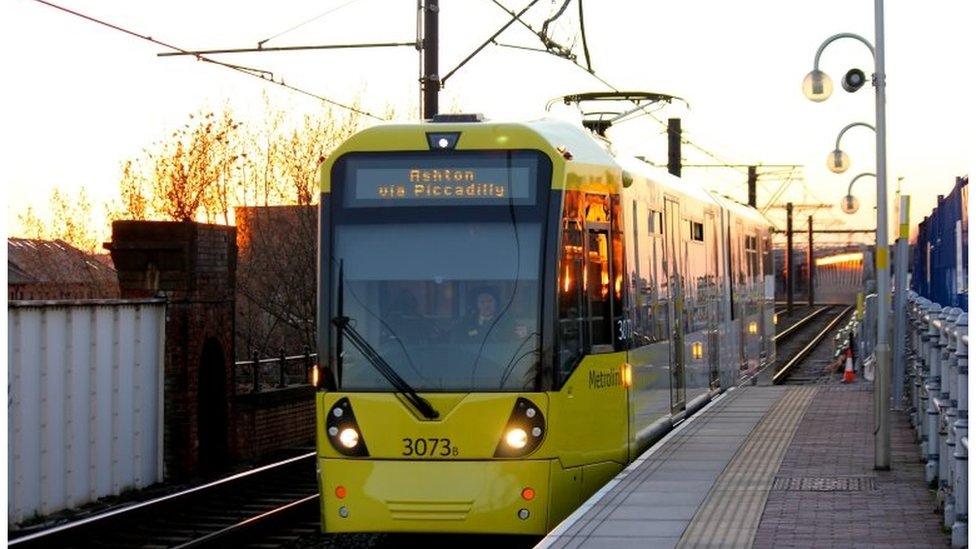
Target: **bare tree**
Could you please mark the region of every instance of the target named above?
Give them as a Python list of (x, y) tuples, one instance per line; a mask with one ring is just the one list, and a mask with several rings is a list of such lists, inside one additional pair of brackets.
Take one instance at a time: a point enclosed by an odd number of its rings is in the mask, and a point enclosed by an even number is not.
[(318, 166), (339, 145), (364, 125), (363, 118), (326, 107), (296, 119), (284, 110), (273, 108), (267, 100), (263, 119), (243, 125), (227, 107), (218, 113), (204, 111), (190, 116), (186, 124), (123, 165), (119, 198), (110, 210), (112, 218), (219, 221), (228, 224), (237, 219), (239, 255), (237, 277), (237, 356), (247, 357), (254, 348), (267, 357), (283, 347), (290, 353), (299, 352), (302, 346), (314, 347), (315, 331), (316, 254), (318, 185)]
[(285, 129), (284, 113), (270, 111), (261, 132), (251, 138), (256, 154), (248, 156), (249, 171), (255, 176), (242, 190), (238, 218), (240, 259), (238, 265), (238, 354), (242, 357), (254, 348), (264, 355), (276, 353), (280, 347), (296, 353), (304, 346), (314, 349), (316, 301), (316, 244), (318, 215), (314, 205), (318, 202), (318, 165), (339, 145), (359, 129), (361, 122), (357, 117), (339, 116), (328, 110), (322, 113), (306, 115), (293, 128)]
[(204, 220), (212, 223), (222, 219), (225, 224), (230, 224), (230, 213), (234, 203), (231, 190), (234, 184), (234, 168), (240, 160), (237, 140), (240, 126), (229, 107), (218, 114), (210, 111), (191, 114), (185, 124), (143, 152), (142, 156), (124, 161), (119, 186), (119, 199), (108, 207), (112, 219), (153, 219), (183, 221)]
[(28, 238), (47, 240), (61, 240), (86, 253), (96, 253), (100, 247), (96, 229), (92, 223), (92, 205), (84, 188), (80, 188), (74, 196), (57, 189), (52, 190), (47, 202), (51, 216), (46, 220), (37, 215), (32, 205), (27, 207), (18, 217), (19, 226), (18, 233)]

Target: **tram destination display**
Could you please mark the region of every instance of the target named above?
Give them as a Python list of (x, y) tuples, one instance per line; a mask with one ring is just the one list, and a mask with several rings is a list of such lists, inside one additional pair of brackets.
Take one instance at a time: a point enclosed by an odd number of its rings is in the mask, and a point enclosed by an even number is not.
[(462, 154), (439, 155), (404, 153), (385, 155), (374, 155), (348, 159), (346, 163), (344, 202), (347, 207), (484, 206), (535, 205), (537, 181), (537, 160), (530, 154), (515, 152), (499, 153)]

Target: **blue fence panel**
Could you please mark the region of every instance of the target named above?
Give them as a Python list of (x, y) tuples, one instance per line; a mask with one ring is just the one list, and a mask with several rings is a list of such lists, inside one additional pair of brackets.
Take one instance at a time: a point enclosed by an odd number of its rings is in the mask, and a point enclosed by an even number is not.
[(918, 226), (912, 262), (912, 289), (928, 299), (945, 305), (959, 307), (968, 312), (968, 289), (967, 285), (968, 263), (968, 176), (958, 178), (951, 192), (939, 201), (935, 209)]

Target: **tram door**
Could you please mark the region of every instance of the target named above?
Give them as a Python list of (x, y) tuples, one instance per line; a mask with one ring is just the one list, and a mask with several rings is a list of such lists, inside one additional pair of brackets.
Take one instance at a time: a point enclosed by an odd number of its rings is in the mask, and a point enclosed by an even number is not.
[(684, 298), (681, 262), (682, 254), (681, 220), (678, 202), (665, 197), (665, 270), (669, 281), (670, 295), (669, 316), (671, 321), (670, 332), (671, 353), (670, 376), (670, 393), (672, 414), (685, 408), (685, 370), (683, 325), (684, 311)]
[(612, 282), (617, 274), (612, 259), (611, 206), (609, 196), (596, 194), (587, 194), (584, 206), (584, 226), (585, 234), (584, 245), (585, 263), (583, 276), (587, 305), (589, 344), (592, 353), (612, 352), (614, 348), (614, 316), (622, 313), (619, 301), (615, 299)]
[(720, 353), (719, 334), (719, 327), (721, 323), (721, 312), (720, 307), (722, 291), (719, 275), (719, 245), (718, 230), (713, 212), (706, 212), (705, 227), (707, 258), (707, 270), (706, 274), (709, 281), (706, 298), (708, 322), (706, 347), (709, 370), (709, 389), (715, 389), (720, 386), (719, 371)]

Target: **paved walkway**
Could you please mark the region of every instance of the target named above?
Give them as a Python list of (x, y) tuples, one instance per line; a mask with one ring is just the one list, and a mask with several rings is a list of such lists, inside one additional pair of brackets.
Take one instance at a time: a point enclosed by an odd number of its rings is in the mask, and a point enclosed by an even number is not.
[(940, 516), (934, 513), (934, 499), (924, 481), (924, 471), (905, 416), (896, 413), (892, 431), (892, 471), (873, 471), (872, 418), (872, 395), (869, 383), (861, 382), (848, 386), (831, 383), (788, 387), (747, 387), (731, 391), (673, 432), (607, 485), (540, 543), (541, 547), (576, 548), (601, 547), (886, 547), (947, 547), (949, 538), (940, 532)]
[(859, 547), (878, 546), (912, 548), (949, 546), (949, 538), (941, 532), (940, 515), (934, 513), (936, 500), (924, 481), (924, 468), (906, 416), (903, 412), (894, 412), (892, 419), (892, 455), (890, 471), (874, 471), (872, 395), (870, 383), (860, 382), (854, 385), (821, 386), (798, 429), (777, 473), (779, 488), (770, 492), (755, 538), (755, 547)]

